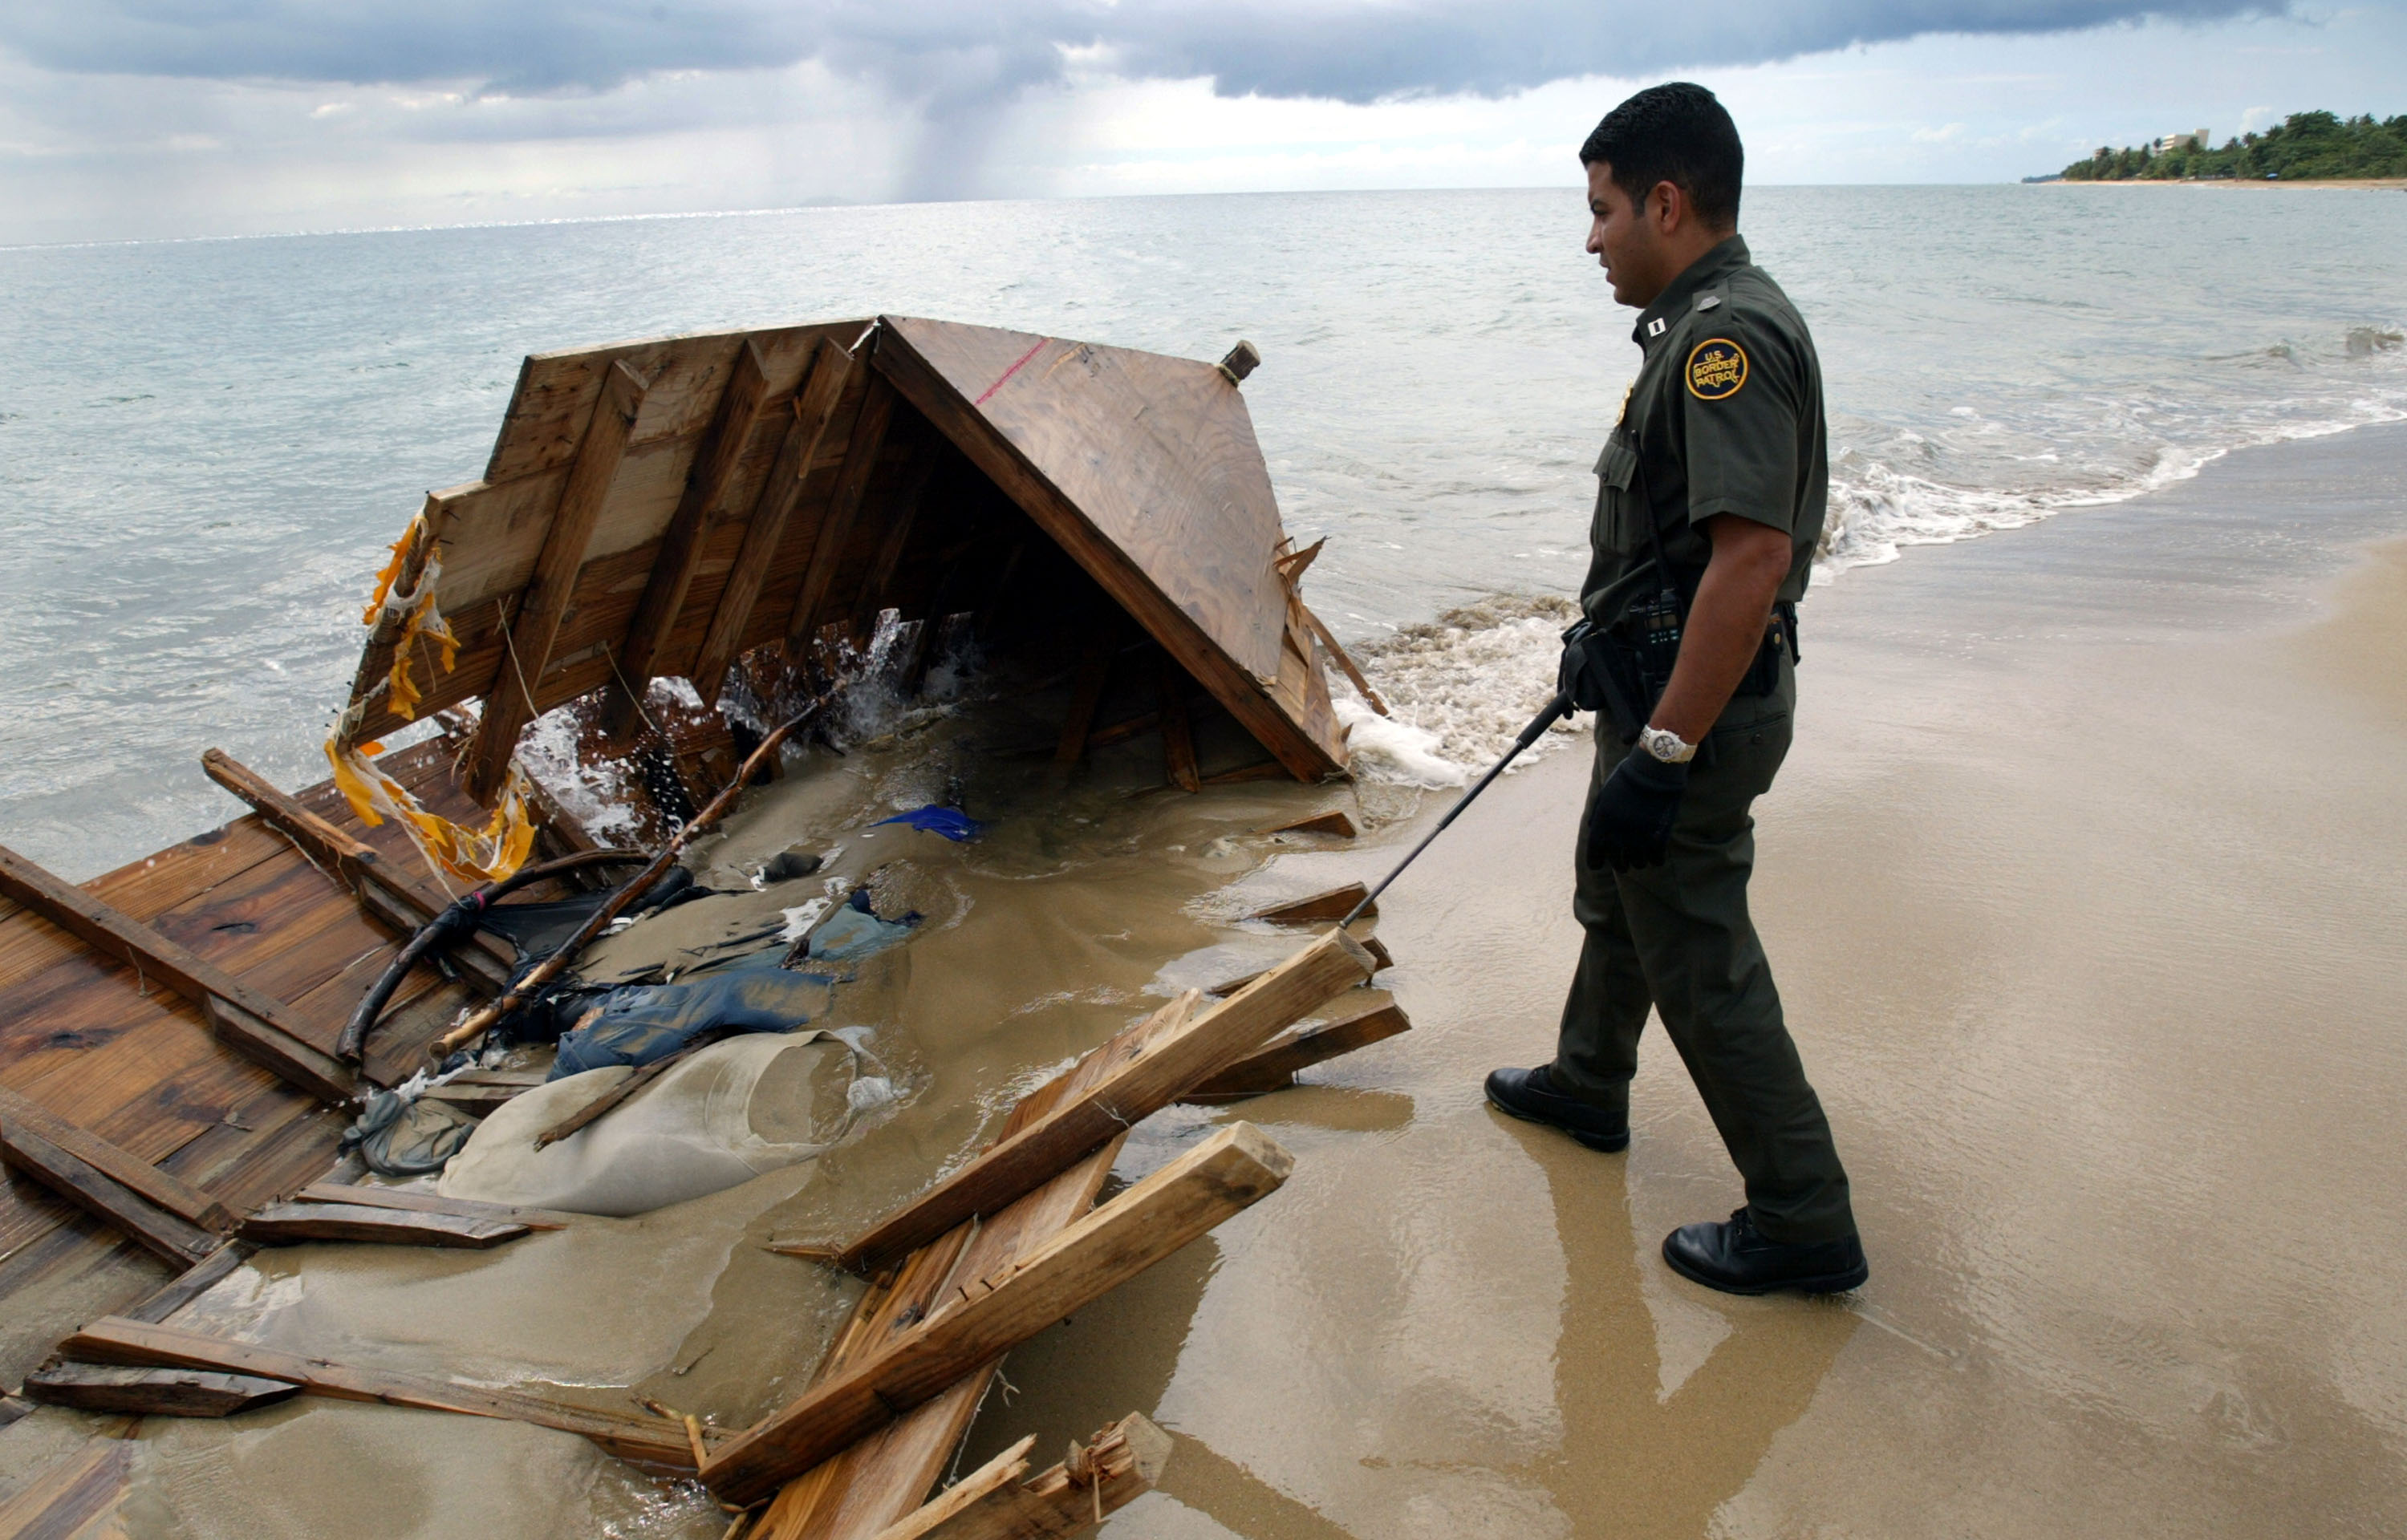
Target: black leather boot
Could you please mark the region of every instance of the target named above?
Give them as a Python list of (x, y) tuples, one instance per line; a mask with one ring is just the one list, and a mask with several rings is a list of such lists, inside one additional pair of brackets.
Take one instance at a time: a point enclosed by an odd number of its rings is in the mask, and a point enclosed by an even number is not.
[(1789, 1290), (1811, 1293), (1836, 1293), (1859, 1287), (1868, 1279), (1869, 1268), (1858, 1236), (1819, 1243), (1790, 1244), (1770, 1241), (1755, 1230), (1747, 1208), (1741, 1208), (1726, 1222), (1695, 1222), (1674, 1231), (1663, 1243), (1664, 1259), (1674, 1270), (1696, 1282), (1725, 1293), (1752, 1295)]
[(1626, 1119), (1561, 1094), (1551, 1085), (1546, 1066), (1530, 1069), (1501, 1068), (1491, 1072), (1485, 1081), (1486, 1097), (1497, 1108), (1514, 1117), (1557, 1128), (1589, 1149), (1608, 1152), (1624, 1151), (1631, 1141)]

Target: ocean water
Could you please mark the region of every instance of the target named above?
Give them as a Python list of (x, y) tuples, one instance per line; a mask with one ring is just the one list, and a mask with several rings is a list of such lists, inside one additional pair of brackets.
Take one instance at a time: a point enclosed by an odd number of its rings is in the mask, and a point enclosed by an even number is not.
[[(1360, 739), (1386, 772), (1432, 781), (1484, 753), (1545, 676), (1556, 600), (1580, 577), (1595, 453), (1636, 361), (1629, 324), (1582, 246), (1587, 217), (1571, 184), (1545, 191), (1233, 196), (930, 205), (0, 251), (0, 841), (81, 878), (237, 812), (198, 773), (197, 752), (216, 743), (289, 785), (323, 776), (317, 745), (350, 679), (369, 576), (425, 491), (478, 475), (523, 353), (639, 335), (895, 311), (980, 321), (1212, 359), (1242, 335), (1266, 355), (1246, 389), (1291, 532), (1332, 537), (1309, 583), (1316, 607), (1373, 658), (1410, 730), (1374, 726)], [(2239, 446), (2407, 418), (2407, 196), (2375, 191), (2006, 187), (1755, 190), (1743, 227), (1815, 327), (1828, 380), (1835, 487), (1824, 574), (2139, 495)]]

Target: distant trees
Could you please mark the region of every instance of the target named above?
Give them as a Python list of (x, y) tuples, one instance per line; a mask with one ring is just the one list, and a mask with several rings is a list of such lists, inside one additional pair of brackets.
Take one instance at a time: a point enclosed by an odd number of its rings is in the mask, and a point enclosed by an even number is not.
[(2220, 148), (2194, 148), (2183, 141), (2160, 155), (2149, 147), (2117, 148), (2102, 146), (2088, 158), (2066, 167), (2061, 174), (2065, 180), (2187, 179), (2363, 179), (2407, 177), (2407, 114), (2383, 120), (2365, 114), (2344, 120), (2330, 111), (2293, 113), (2279, 126), (2229, 140)]

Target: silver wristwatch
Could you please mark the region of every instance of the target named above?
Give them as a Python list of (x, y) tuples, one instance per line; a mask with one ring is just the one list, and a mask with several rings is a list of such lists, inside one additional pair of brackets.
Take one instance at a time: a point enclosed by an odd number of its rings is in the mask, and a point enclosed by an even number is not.
[(1686, 742), (1670, 730), (1652, 727), (1642, 728), (1638, 742), (1649, 756), (1663, 763), (1684, 763), (1692, 759), (1696, 752), (1696, 746)]

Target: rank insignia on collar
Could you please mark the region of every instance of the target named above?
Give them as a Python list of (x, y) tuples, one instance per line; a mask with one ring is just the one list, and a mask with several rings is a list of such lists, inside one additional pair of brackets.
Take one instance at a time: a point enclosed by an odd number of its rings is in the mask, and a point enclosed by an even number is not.
[(1747, 379), (1749, 364), (1744, 350), (1732, 340), (1716, 337), (1699, 343), (1691, 351), (1687, 364), (1687, 382), (1689, 392), (1702, 401), (1719, 401), (1736, 394)]
[(1647, 323), (1645, 333), (1649, 339), (1661, 335), (1667, 328), (1667, 321), (1665, 318), (1659, 317)]

